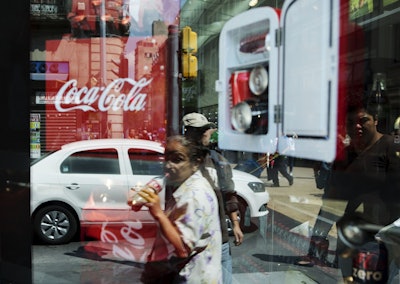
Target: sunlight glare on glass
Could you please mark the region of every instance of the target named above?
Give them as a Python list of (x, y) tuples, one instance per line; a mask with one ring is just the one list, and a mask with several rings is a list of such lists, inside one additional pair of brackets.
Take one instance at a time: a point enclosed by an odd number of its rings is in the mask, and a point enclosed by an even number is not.
[(249, 2), (249, 6), (252, 7), (256, 6), (258, 4), (258, 0), (250, 0)]

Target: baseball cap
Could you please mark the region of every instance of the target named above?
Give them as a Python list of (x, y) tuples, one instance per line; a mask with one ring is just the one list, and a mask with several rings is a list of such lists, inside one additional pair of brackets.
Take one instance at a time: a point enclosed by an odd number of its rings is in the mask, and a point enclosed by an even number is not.
[(203, 115), (199, 113), (189, 113), (183, 117), (182, 122), (185, 127), (200, 127), (211, 126), (214, 128), (216, 128), (215, 124), (208, 121), (208, 119)]

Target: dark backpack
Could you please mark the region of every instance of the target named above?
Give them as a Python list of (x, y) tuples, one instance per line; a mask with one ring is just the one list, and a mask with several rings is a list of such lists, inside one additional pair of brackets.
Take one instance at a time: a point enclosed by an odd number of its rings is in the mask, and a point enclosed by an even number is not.
[(215, 169), (216, 169), (218, 180), (218, 188), (222, 194), (222, 198), (225, 209), (227, 213), (233, 212), (239, 210), (239, 204), (236, 193), (234, 183), (232, 179), (232, 169), (229, 161), (216, 151), (214, 150), (210, 150), (210, 157)]
[(230, 164), (229, 161), (216, 151), (211, 149), (210, 154), (210, 155), (214, 165), (217, 172), (218, 180), (218, 185), (219, 189), (223, 192), (230, 192), (234, 191), (234, 184), (232, 178), (232, 169)]

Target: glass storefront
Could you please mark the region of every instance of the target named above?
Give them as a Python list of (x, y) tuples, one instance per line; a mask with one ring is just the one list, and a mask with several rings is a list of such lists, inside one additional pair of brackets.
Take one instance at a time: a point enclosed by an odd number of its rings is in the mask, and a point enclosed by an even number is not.
[[(184, 133), (181, 118), (191, 112), (201, 113), (219, 128), (216, 147), (229, 161), (234, 169), (249, 174), (254, 178), (234, 176), (236, 187), (252, 183), (250, 191), (239, 190), (241, 226), (245, 242), (240, 246), (233, 245), (234, 235), (230, 235), (233, 260), (233, 282), (276, 283), (399, 283), (400, 257), (399, 245), (400, 187), (400, 0), (246, 0), (179, 0), (30, 0), (29, 37), (29, 90), (17, 89), (29, 96), (28, 127), (30, 172), (30, 221), (26, 215), (24, 221), (31, 223), (33, 255), (28, 254), (33, 283), (50, 283), (51, 268), (44, 269), (42, 252), (49, 248), (77, 244), (78, 250), (64, 252), (90, 261), (99, 260), (121, 264), (131, 263), (138, 279), (156, 231), (146, 208), (134, 213), (124, 201), (130, 187), (145, 184), (152, 175), (159, 175), (163, 149), (167, 136)], [(76, 278), (66, 277), (62, 280), (88, 283), (94, 279), (108, 281), (100, 268), (94, 273), (81, 267), (74, 268)], [(52, 233), (46, 229), (46, 217), (60, 214), (50, 226)], [(111, 169), (87, 178), (100, 164)], [(62, 148), (64, 152), (50, 160), (50, 154)], [(0, 250), (0, 256), (6, 253), (5, 237)], [(0, 275), (5, 281), (13, 277), (2, 271)], [(62, 216), (67, 222), (66, 230), (61, 223)], [(87, 190), (77, 198), (75, 193), (80, 190)], [(256, 189), (257, 183), (262, 183), (265, 188)], [(7, 108), (15, 107), (11, 98)], [(73, 183), (81, 178), (82, 184)], [(104, 267), (104, 274), (111, 272)]]

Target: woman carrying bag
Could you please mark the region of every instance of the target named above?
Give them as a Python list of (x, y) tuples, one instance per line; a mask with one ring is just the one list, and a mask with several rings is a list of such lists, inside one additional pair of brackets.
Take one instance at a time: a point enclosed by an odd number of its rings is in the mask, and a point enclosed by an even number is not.
[(162, 210), (158, 195), (150, 189), (144, 190), (138, 193), (149, 202), (145, 204), (158, 224), (159, 229), (150, 255), (141, 278), (143, 283), (220, 283), (222, 278), (221, 263), (221, 233), (219, 220), (218, 201), (213, 189), (199, 168), (204, 167), (203, 160), (208, 151), (206, 148), (194, 144), (182, 136), (173, 136), (168, 138), (165, 153), (166, 193), (166, 211)]

